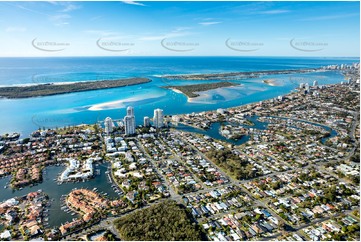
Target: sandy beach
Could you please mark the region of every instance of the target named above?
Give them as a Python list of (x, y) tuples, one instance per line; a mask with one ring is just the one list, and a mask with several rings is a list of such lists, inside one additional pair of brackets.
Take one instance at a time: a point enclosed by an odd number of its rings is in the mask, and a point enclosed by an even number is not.
[(119, 100), (101, 103), (93, 105), (87, 109), (90, 111), (97, 111), (113, 109), (124, 108), (132, 102), (136, 102), (143, 101), (148, 99), (159, 98), (165, 95), (164, 93), (159, 93), (157, 94), (153, 94), (141, 95), (134, 97), (127, 98)]
[(280, 86), (280, 84), (274, 79), (266, 79), (268, 80), (263, 80), (262, 82), (270, 86)]
[(184, 93), (179, 90), (174, 88), (170, 88), (171, 90), (175, 92), (180, 94), (184, 94), (185, 95)]
[[(242, 95), (240, 91), (244, 91), (244, 85), (243, 84), (239, 85), (230, 87), (226, 87), (218, 88), (206, 91), (198, 92), (194, 92), (199, 95), (198, 97), (190, 98), (186, 100), (190, 103), (215, 104), (220, 101), (227, 101), (232, 100), (241, 96)], [(220, 96), (224, 98), (223, 100), (215, 100), (214, 101), (213, 96), (217, 95)]]

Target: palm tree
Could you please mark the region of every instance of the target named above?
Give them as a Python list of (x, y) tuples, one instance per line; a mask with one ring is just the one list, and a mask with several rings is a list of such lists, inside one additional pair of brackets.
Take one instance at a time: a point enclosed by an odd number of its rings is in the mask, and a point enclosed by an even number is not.
[(283, 220), (279, 220), (278, 224), (278, 228), (281, 232), (285, 230), (284, 229), (285, 224)]

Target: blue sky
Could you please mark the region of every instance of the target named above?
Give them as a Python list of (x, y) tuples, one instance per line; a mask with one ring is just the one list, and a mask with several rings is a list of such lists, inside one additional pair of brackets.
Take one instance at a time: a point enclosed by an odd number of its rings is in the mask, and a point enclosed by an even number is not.
[(113, 2), (0, 2), (0, 56), (145, 56), (174, 56), (178, 55), (193, 56), (314, 56), (337, 57), (359, 57), (360, 47), (360, 2), (151, 2), (115, 1)]

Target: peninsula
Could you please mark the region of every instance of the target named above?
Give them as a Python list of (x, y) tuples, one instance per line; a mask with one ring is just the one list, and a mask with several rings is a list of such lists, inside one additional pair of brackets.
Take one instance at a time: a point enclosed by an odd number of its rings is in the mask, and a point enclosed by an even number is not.
[(43, 84), (27, 86), (18, 86), (0, 87), (0, 97), (8, 98), (12, 99), (19, 98), (27, 98), (41, 96), (47, 96), (61, 94), (94, 90), (113, 88), (141, 84), (151, 82), (151, 80), (147, 78), (141, 78), (136, 77), (136, 78), (119, 79), (113, 80), (89, 81), (82, 82), (60, 83), (55, 83)]
[(239, 72), (220, 73), (206, 74), (197, 74), (175, 75), (169, 75), (161, 76), (166, 79), (189, 80), (223, 80), (227, 79), (231, 80), (244, 79), (253, 78), (257, 78), (263, 75), (272, 75), (287, 74), (304, 73), (320, 71), (325, 71), (325, 69), (311, 68), (307, 69), (302, 69), (280, 70), (269, 70), (265, 71)]
[(196, 84), (192, 85), (176, 86), (165, 86), (164, 88), (172, 89), (173, 90), (177, 90), (181, 92), (185, 95), (190, 98), (194, 98), (199, 96), (198, 92), (206, 91), (219, 88), (226, 87), (235, 86), (240, 84), (238, 84), (230, 82), (215, 82), (217, 83), (212, 83)]
[[(5, 185), (0, 194), (0, 239), (10, 241), (40, 240), (45, 238), (52, 241), (107, 240), (118, 238), (123, 241), (182, 241), (215, 240), (226, 241), (267, 240), (310, 241), (323, 238), (339, 241), (354, 241), (359, 238), (360, 222), (360, 205), (358, 188), (360, 183), (360, 131), (360, 84), (359, 63), (340, 68), (351, 78), (341, 83), (309, 86), (309, 90), (302, 86), (282, 96), (238, 106), (207, 111), (203, 109), (182, 114), (165, 115), (158, 108), (156, 122), (134, 125), (134, 134), (128, 134), (126, 121), (124, 126), (116, 119), (106, 118), (103, 122), (54, 128), (41, 128), (35, 131), (27, 138), (19, 139), (17, 133), (1, 135), (0, 143), (0, 185)], [(60, 177), (65, 182), (74, 184), (59, 184), (59, 189), (53, 185), (60, 179), (54, 179), (60, 170), (49, 166), (69, 164)], [(187, 129), (179, 124), (201, 128), (216, 124), (219, 128), (207, 130)], [(217, 82), (203, 82), (204, 88), (208, 88)], [(243, 140), (232, 144), (228, 138)], [(8, 189), (9, 184), (14, 189), (25, 189), (19, 192)], [(128, 108), (129, 112), (134, 115), (134, 108)], [(63, 210), (74, 217), (64, 216)], [(41, 182), (37, 188), (29, 187)]]

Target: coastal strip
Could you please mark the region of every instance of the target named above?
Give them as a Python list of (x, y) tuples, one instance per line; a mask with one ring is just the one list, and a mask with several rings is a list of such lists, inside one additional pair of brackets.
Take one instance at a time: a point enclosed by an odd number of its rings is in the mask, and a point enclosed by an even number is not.
[(196, 84), (192, 85), (176, 86), (164, 86), (163, 88), (171, 89), (172, 90), (178, 93), (180, 92), (187, 96), (189, 98), (194, 98), (200, 96), (197, 92), (207, 91), (210, 90), (225, 87), (229, 87), (238, 85), (240, 84), (229, 82), (215, 82), (217, 83), (212, 83)]
[(244, 79), (253, 78), (257, 78), (263, 75), (278, 75), (285, 74), (306, 73), (320, 71), (326, 71), (326, 69), (322, 68), (311, 68), (307, 69), (302, 69), (280, 70), (275, 70), (259, 71), (237, 72), (222, 73), (204, 74), (199, 74), (165, 75), (161, 77), (167, 79), (188, 80), (224, 80), (226, 79), (231, 80)]
[(140, 78), (133, 78), (110, 80), (92, 81), (78, 82), (74, 82), (67, 84), (63, 83), (59, 84), (55, 83), (34, 85), (32, 86), (18, 86), (0, 87), (0, 97), (12, 99), (19, 98), (26, 98), (42, 96), (46, 96), (71, 93), (76, 92), (114, 88), (135, 85), (151, 82), (151, 80), (147, 78)]

